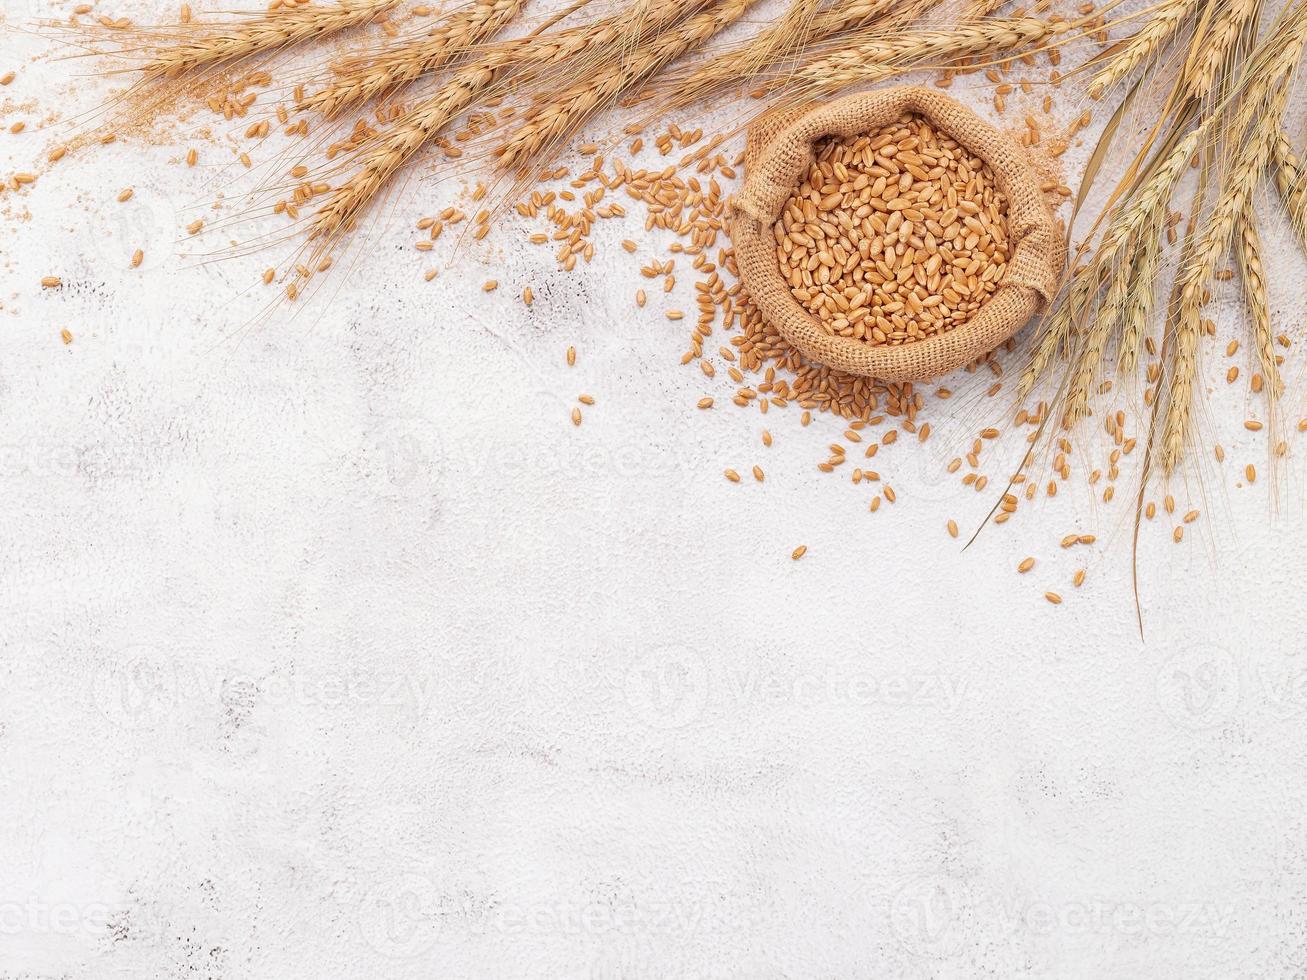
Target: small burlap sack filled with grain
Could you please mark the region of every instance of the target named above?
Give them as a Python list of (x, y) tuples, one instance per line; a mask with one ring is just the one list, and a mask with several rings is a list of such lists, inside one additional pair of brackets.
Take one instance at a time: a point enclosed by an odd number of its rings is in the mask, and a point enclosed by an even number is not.
[(1024, 149), (951, 98), (924, 87), (898, 87), (852, 96), (754, 124), (747, 137), (744, 186), (732, 200), (731, 235), (742, 283), (766, 322), (809, 359), (849, 373), (894, 382), (921, 381), (945, 375), (984, 356), (1011, 338), (1055, 297), (1065, 262), (1065, 248)]

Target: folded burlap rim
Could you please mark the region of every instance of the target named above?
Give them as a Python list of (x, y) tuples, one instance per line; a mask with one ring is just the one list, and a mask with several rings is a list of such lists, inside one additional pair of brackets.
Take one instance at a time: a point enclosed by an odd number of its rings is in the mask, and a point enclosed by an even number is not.
[[(1044, 311), (1057, 292), (1065, 261), (1065, 247), (1024, 148), (956, 101), (930, 88), (896, 87), (848, 96), (822, 105), (762, 119), (749, 128), (743, 188), (731, 199), (730, 232), (742, 283), (765, 320), (808, 359), (846, 372), (891, 382), (922, 381), (946, 375), (986, 355), (1015, 335), (1035, 314)], [(948, 332), (898, 346), (876, 346), (851, 338), (831, 335), (798, 303), (779, 269), (772, 226), (814, 159), (813, 143), (830, 136), (849, 138), (874, 133), (907, 113), (918, 114), (987, 163), (1008, 203), (1009, 239), (1013, 245), (1003, 283), (970, 321)]]

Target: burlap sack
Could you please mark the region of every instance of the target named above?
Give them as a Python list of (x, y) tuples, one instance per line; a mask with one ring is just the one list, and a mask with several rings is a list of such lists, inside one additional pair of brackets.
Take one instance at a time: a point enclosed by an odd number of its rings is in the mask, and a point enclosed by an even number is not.
[[(1023, 148), (955, 101), (936, 91), (921, 87), (898, 87), (850, 96), (780, 118), (765, 119), (750, 129), (746, 147), (744, 184), (731, 201), (731, 235), (742, 282), (764, 318), (807, 358), (849, 373), (895, 382), (924, 380), (945, 375), (992, 351), (1015, 334), (1054, 298), (1065, 262), (1065, 247)], [(1009, 237), (1014, 247), (1001, 285), (970, 321), (948, 332), (898, 346), (875, 346), (857, 339), (831, 335), (797, 302), (780, 273), (772, 227), (814, 158), (813, 143), (826, 136), (853, 137), (877, 131), (906, 113), (918, 114), (988, 163), (1008, 204)]]

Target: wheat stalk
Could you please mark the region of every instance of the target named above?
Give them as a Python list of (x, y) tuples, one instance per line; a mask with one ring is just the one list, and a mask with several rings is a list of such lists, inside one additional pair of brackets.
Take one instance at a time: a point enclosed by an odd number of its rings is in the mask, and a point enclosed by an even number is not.
[(1189, 19), (1196, 6), (1195, 0), (1167, 0), (1146, 25), (1128, 39), (1124, 45), (1094, 77), (1089, 87), (1090, 98), (1099, 100), (1104, 93), (1132, 74), (1142, 65), (1152, 63), (1159, 53), (1173, 38), (1182, 25)]
[(172, 78), (199, 67), (214, 67), (260, 53), (283, 49), (308, 40), (325, 37), (348, 28), (364, 24), (397, 5), (398, 0), (340, 0), (334, 7), (301, 6), (280, 9), (274, 12), (221, 27), (182, 42), (162, 47), (141, 69), (147, 78)]
[(595, 79), (580, 79), (564, 87), (562, 91), (534, 108), (523, 123), (495, 152), (503, 169), (520, 172), (527, 163), (543, 160), (548, 151), (576, 132), (600, 110), (616, 101), (623, 93), (644, 81), (676, 58), (696, 49), (742, 16), (756, 0), (724, 0), (719, 4), (680, 23), (636, 50), (607, 74)]
[(301, 106), (321, 112), (329, 118), (390, 90), (445, 67), (479, 43), (490, 38), (515, 18), (525, 6), (526, 0), (480, 0), (476, 4), (448, 15), (426, 37), (398, 44), (391, 43), (373, 51), (348, 58), (334, 68), (339, 77), (323, 89), (305, 99)]

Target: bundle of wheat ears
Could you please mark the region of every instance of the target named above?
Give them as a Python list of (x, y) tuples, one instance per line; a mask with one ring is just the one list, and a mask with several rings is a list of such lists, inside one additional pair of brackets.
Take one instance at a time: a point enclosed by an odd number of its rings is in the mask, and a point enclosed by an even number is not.
[[(338, 42), (315, 82), (295, 83), (291, 100), (245, 133), (265, 138), (273, 125), (301, 138), (326, 161), (297, 163), (273, 210), (303, 223), (303, 245), (280, 276), (294, 299), (422, 150), (470, 161), (515, 196), (550, 170), (560, 152), (605, 110), (620, 109), (626, 134), (694, 104), (746, 95), (744, 120), (924, 68), (950, 73), (1006, 64), (1087, 36), (1102, 41), (1125, 24), (1128, 34), (1067, 77), (1087, 84), (1088, 98), (1123, 97), (1084, 178), (1073, 229), (1085, 239), (1059, 301), (1035, 334), (1019, 388), (1023, 399), (1059, 378), (1057, 397), (1036, 411), (1042, 428), (1072, 427), (1091, 414), (1095, 399), (1110, 387), (1109, 369), (1128, 377), (1144, 366), (1152, 420), (1146, 465), (1171, 475), (1191, 442), (1201, 336), (1212, 329), (1202, 314), (1211, 284), (1232, 244), (1247, 300), (1257, 387), (1273, 405), (1283, 389), (1276, 346), (1286, 342), (1272, 324), (1253, 199), (1267, 171), (1306, 244), (1307, 178), (1282, 127), (1293, 77), (1307, 39), (1307, 0), (1225, 0), (1163, 0), (1110, 21), (1121, 0), (1060, 14), (1048, 0), (1011, 8), (1001, 0), (967, 0), (942, 8), (928, 0), (795, 0), (744, 40), (725, 44), (713, 40), (748, 17), (756, 0), (630, 0), (618, 10), (581, 0), (541, 18), (522, 0), (478, 0), (436, 16), (421, 6), (398, 16), (398, 0), (341, 0), (332, 6), (276, 1), (265, 14), (216, 25), (194, 22), (185, 8), (179, 26), (145, 29), (101, 19), (116, 41), (111, 50), (142, 76), (134, 90), (156, 112), (158, 87), (215, 83), (206, 101), (228, 118), (244, 117), (255, 96), (243, 92), (253, 78), (267, 85), (273, 58), (331, 37)], [(1136, 102), (1163, 90), (1147, 137), (1129, 153), (1111, 195), (1090, 194)], [(339, 50), (362, 25), (379, 23), (386, 36)], [(475, 217), (476, 238), (484, 236), (495, 211), (487, 206)], [(720, 136), (681, 164), (700, 161), (723, 141)], [(1149, 327), (1162, 322), (1160, 350)], [(1167, 302), (1158, 283), (1174, 278)]]

